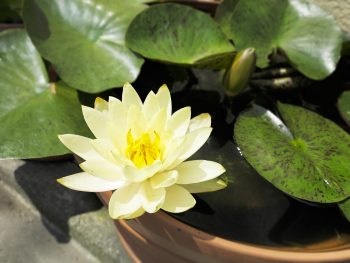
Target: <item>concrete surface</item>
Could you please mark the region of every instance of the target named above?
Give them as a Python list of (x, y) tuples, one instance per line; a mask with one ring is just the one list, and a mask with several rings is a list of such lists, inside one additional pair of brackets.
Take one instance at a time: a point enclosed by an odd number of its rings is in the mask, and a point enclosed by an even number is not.
[(77, 262), (96, 263), (101, 262), (79, 244), (73, 240), (67, 243), (60, 243), (55, 239), (41, 222), (39, 213), (35, 213), (16, 193), (3, 183), (0, 182), (0, 224), (1, 228), (0, 235), (0, 261), (3, 263), (18, 263), (25, 262), (46, 263)]
[[(121, 246), (113, 222), (108, 216), (107, 210), (93, 193), (86, 193), (70, 190), (58, 184), (55, 179), (80, 171), (79, 167), (72, 161), (41, 162), (35, 161), (11, 160), (1, 160), (0, 165), (1, 200), (0, 209), (0, 262), (12, 263), (23, 262), (55, 262), (55, 258), (61, 262), (99, 262), (108, 263), (112, 262), (131, 263), (130, 259)], [(30, 221), (30, 227), (27, 231), (23, 231)], [(22, 249), (28, 242), (28, 249)], [(20, 261), (25, 258), (29, 259), (26, 261)], [(18, 231), (15, 229), (23, 229)]]

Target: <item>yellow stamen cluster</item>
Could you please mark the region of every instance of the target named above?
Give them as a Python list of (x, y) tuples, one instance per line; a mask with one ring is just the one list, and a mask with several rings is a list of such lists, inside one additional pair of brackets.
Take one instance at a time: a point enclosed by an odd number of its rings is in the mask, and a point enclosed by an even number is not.
[(158, 134), (154, 131), (154, 136), (150, 136), (150, 134), (146, 133), (142, 134), (136, 141), (133, 137), (131, 130), (129, 130), (127, 134), (127, 143), (126, 154), (129, 159), (132, 160), (136, 167), (141, 168), (152, 164), (155, 160), (159, 159), (161, 154), (160, 147), (160, 139)]

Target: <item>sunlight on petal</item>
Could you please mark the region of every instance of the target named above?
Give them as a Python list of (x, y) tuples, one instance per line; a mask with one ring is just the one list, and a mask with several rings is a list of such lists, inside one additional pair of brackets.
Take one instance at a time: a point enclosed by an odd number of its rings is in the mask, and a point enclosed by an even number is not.
[(188, 184), (199, 183), (205, 181), (210, 180), (217, 177), (225, 172), (224, 167), (220, 164), (212, 161), (200, 160), (195, 160), (191, 161), (184, 162), (175, 167), (178, 173), (178, 177), (177, 184)]
[(166, 197), (163, 205), (161, 208), (166, 211), (169, 212), (176, 213), (180, 213), (190, 209), (196, 204), (196, 200), (193, 197), (186, 189), (182, 187), (177, 185), (174, 185), (166, 189)]
[(107, 180), (97, 177), (91, 175), (85, 172), (80, 172), (82, 173), (79, 173), (57, 179), (58, 182), (68, 188), (75, 190), (89, 192), (102, 192), (116, 189), (120, 187), (125, 186), (126, 182), (118, 180), (114, 181)]

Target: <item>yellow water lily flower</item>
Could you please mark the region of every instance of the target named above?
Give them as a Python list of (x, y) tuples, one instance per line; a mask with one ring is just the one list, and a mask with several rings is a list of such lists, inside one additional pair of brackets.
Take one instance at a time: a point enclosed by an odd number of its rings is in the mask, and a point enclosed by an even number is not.
[(223, 188), (227, 185), (217, 177), (226, 171), (224, 167), (216, 162), (204, 160), (195, 160), (185, 161), (193, 154), (206, 142), (212, 130), (211, 125), (211, 119), (209, 114), (201, 114), (191, 119), (191, 112), (190, 107), (183, 108), (172, 114), (172, 107), (170, 93), (167, 86), (163, 85), (156, 94), (151, 91), (143, 103), (134, 88), (129, 84), (125, 84), (123, 88), (122, 100), (113, 97), (109, 98), (108, 102), (100, 98), (96, 99), (94, 108), (82, 106), (83, 115), (88, 126), (97, 139), (93, 139), (71, 134), (60, 135), (59, 138), (64, 145), (85, 161), (80, 164), (83, 172), (61, 178), (57, 180), (66, 187), (76, 190), (92, 192), (101, 192), (111, 190), (115, 190), (109, 202), (109, 212), (111, 217), (117, 219), (126, 219), (138, 217), (146, 212), (153, 213), (161, 209), (170, 212), (177, 213), (185, 211), (193, 207), (196, 202), (191, 193), (195, 193), (218, 190)]

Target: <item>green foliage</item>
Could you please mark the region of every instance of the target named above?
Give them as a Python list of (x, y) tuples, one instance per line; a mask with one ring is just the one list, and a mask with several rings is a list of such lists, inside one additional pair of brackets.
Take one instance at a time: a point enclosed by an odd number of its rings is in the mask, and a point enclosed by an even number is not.
[(131, 82), (135, 80), (138, 75), (144, 59), (138, 57), (125, 46), (125, 33), (128, 26), (134, 17), (147, 6), (129, 1), (85, 0), (27, 0), (24, 5), (23, 16), (28, 33), (42, 56), (53, 64), (60, 77), (69, 85), (77, 89), (93, 93), (121, 86), (127, 81)]
[(331, 121), (300, 107), (278, 103), (278, 109), (285, 123), (285, 125), (279, 118), (269, 111), (259, 106), (255, 106), (251, 109), (240, 114), (234, 129), (234, 135), (243, 155), (254, 168), (266, 179), (282, 191), (297, 198), (315, 202), (326, 203), (339, 202), (350, 196), (350, 136), (343, 130)]
[(0, 158), (31, 158), (52, 156), (65, 154), (70, 152), (59, 142), (57, 135), (60, 133), (69, 133), (88, 134), (88, 130), (83, 120), (77, 93), (63, 84), (49, 84), (47, 74), (42, 60), (29, 38), (24, 30), (9, 30), (0, 33), (0, 88), (1, 92), (0, 101)]
[(208, 15), (202, 12), (186, 6), (177, 4), (160, 4), (153, 6), (146, 10), (136, 17), (129, 27), (126, 38), (127, 46), (136, 52), (147, 58), (160, 61), (185, 65), (190, 65), (203, 64), (210, 65), (210, 62), (220, 60), (229, 55), (235, 50), (213, 19)]
[(349, 127), (350, 127), (350, 90), (343, 92), (338, 99), (337, 106), (340, 113), (340, 114)]
[(298, 70), (309, 78), (318, 80), (324, 78), (334, 71), (340, 55), (342, 40), (342, 34), (333, 17), (318, 7), (309, 3), (304, 0), (262, 0), (256, 1), (248, 0), (244, 1), (236, 0), (225, 0), (219, 7), (217, 11), (216, 17), (227, 36), (233, 40), (238, 51), (250, 47), (255, 47), (258, 58), (257, 65), (262, 68), (268, 67), (269, 61), (269, 56), (279, 51), (283, 52), (288, 58), (291, 64)]

